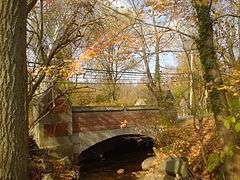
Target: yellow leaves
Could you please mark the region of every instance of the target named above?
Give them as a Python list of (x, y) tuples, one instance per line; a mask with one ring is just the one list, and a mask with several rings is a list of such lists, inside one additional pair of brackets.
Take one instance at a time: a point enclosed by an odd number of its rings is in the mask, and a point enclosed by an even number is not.
[(154, 0), (148, 0), (145, 2), (145, 6), (147, 6), (147, 7), (156, 5), (156, 1)]
[(79, 58), (80, 61), (85, 61), (95, 58), (97, 56), (97, 52), (92, 49), (89, 49), (85, 51)]
[[(210, 4), (210, 0), (194, 0), (195, 3), (200, 6), (208, 6)], [(211, 2), (216, 3), (218, 2), (218, 0), (214, 0)]]
[(118, 174), (124, 174), (125, 170), (123, 169), (119, 169), (115, 172)]
[(79, 73), (80, 69), (80, 61), (76, 60), (70, 60), (69, 62), (69, 59), (67, 64), (65, 61), (65, 67), (60, 69), (59, 74), (62, 78), (67, 79), (73, 76), (74, 74)]
[(204, 6), (208, 6), (209, 2), (209, 0), (200, 0), (201, 4)]
[(81, 62), (79, 60), (71, 59), (67, 59), (60, 63), (47, 66), (40, 66), (29, 72), (33, 78), (34, 77), (39, 76), (39, 75), (44, 74), (49, 77), (56, 77), (64, 79), (67, 79), (73, 76), (74, 74), (79, 73), (80, 69)]
[(240, 96), (240, 92), (235, 92), (234, 94), (233, 92), (233, 96)]
[(209, 0), (195, 0), (195, 3), (200, 6), (208, 6), (209, 2)]
[(218, 89), (220, 90), (224, 90), (231, 93), (235, 96), (240, 96), (240, 68), (238, 67), (234, 67), (236, 68), (224, 78), (224, 82), (225, 84)]
[(123, 120), (125, 121), (121, 122), (120, 128), (122, 129), (127, 127), (128, 123), (128, 121), (127, 120)]
[(171, 4), (171, 1), (169, 0), (149, 0), (145, 2), (145, 6), (150, 7), (151, 7), (155, 10), (161, 11), (162, 10), (163, 10)]

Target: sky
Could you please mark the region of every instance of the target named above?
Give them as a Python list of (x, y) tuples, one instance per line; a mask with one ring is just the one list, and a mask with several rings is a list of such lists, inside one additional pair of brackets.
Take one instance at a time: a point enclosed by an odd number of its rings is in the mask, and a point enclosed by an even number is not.
[[(160, 66), (161, 66), (171, 69), (176, 69), (178, 65), (178, 61), (176, 57), (173, 53), (164, 53), (160, 55)], [(129, 2), (129, 0), (112, 0), (113, 4), (113, 7), (117, 9), (119, 11), (124, 10), (129, 7), (130, 7)], [(150, 67), (152, 72), (154, 71), (155, 67), (154, 68), (154, 63), (150, 63)], [(162, 20), (162, 16), (160, 21), (159, 19), (158, 22), (160, 22), (160, 24)], [(148, 23), (152, 23), (150, 20)], [(173, 22), (172, 24), (174, 24)]]

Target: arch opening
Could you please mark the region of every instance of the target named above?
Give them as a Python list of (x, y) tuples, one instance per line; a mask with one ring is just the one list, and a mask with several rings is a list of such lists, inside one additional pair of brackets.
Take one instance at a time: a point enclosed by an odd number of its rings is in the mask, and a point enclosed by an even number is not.
[(109, 166), (117, 168), (124, 166), (125, 164), (138, 163), (141, 167), (141, 162), (148, 157), (153, 155), (153, 149), (154, 142), (153, 138), (146, 136), (138, 134), (127, 134), (125, 135), (121, 135), (110, 138), (97, 143), (82, 152), (79, 156), (79, 163), (82, 169), (86, 170), (92, 167), (104, 167)]

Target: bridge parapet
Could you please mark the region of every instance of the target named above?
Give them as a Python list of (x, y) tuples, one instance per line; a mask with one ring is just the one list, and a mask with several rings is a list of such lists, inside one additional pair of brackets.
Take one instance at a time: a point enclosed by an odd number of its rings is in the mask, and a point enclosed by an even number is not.
[(136, 107), (70, 107), (70, 111), (63, 113), (52, 114), (38, 124), (38, 130), (39, 138), (37, 142), (41, 148), (54, 148), (63, 149), (67, 148), (74, 153), (79, 154), (86, 149), (95, 144), (102, 141), (115, 136), (130, 134), (139, 134), (136, 124), (139, 120), (145, 117), (155, 117), (159, 115), (157, 107), (145, 107), (140, 106)]
[[(158, 108), (154, 107), (106, 107), (93, 107), (83, 107), (85, 108), (79, 107), (73, 107), (73, 120), (72, 118), (73, 126), (73, 134), (72, 138), (74, 145), (74, 153), (79, 154), (86, 149), (93, 145), (97, 143), (116, 136), (130, 134), (141, 134), (138, 128), (139, 127), (135, 125), (139, 122), (138, 121), (144, 118), (151, 118), (159, 116)], [(143, 135), (151, 136), (152, 135), (146, 134), (142, 134)], [(121, 125), (126, 124), (123, 126)]]

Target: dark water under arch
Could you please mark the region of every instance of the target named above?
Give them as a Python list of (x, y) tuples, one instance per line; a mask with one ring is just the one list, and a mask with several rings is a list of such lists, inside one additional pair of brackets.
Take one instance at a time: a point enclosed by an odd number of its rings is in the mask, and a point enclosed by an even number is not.
[[(131, 174), (136, 171), (141, 170), (141, 165), (142, 161), (148, 157), (153, 155), (153, 151), (152, 148), (154, 144), (154, 140), (151, 138), (143, 135), (135, 134), (129, 134), (123, 135), (113, 137), (100, 142), (94, 145), (82, 152), (79, 156), (79, 165), (81, 166), (80, 170), (81, 180), (111, 180), (115, 179), (130, 180), (135, 179), (135, 176)], [(124, 173), (120, 174), (116, 172), (120, 169), (124, 169)]]

